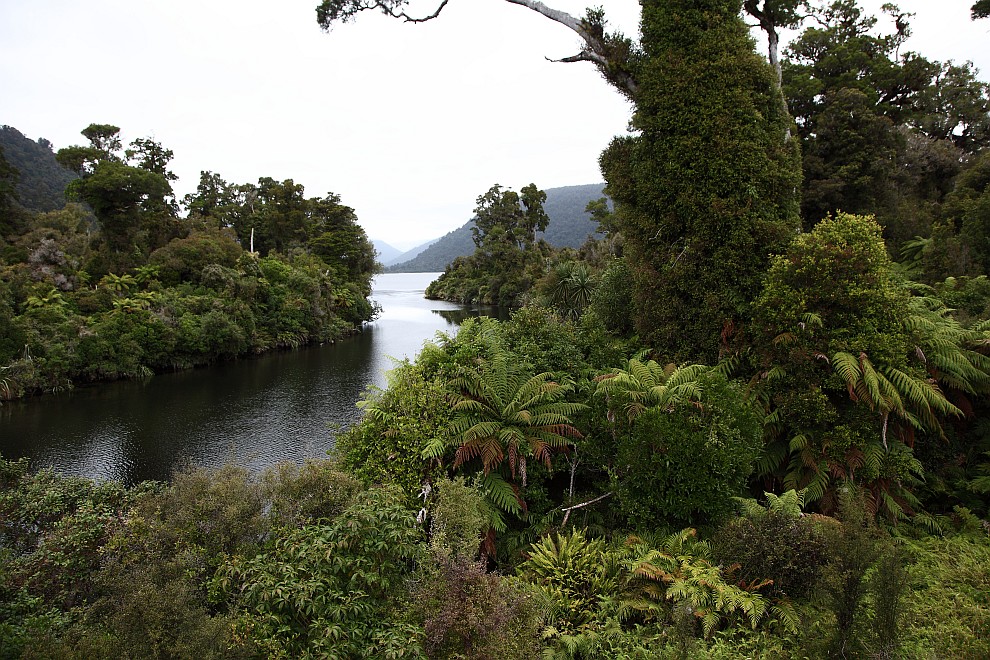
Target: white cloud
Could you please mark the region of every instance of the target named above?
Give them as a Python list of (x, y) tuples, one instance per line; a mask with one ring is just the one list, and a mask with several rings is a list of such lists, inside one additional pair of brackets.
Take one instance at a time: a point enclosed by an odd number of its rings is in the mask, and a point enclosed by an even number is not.
[[(545, 60), (577, 53), (577, 39), (571, 32), (523, 8), (498, 0), (452, 0), (440, 19), (423, 25), (404, 25), (370, 14), (324, 35), (315, 23), (316, 0), (171, 0), (163, 4), (131, 0), (34, 0), (0, 5), (0, 87), (3, 91), (0, 120), (33, 138), (46, 137), (58, 148), (84, 141), (78, 132), (91, 122), (119, 124), (125, 141), (150, 135), (175, 152), (180, 195), (195, 189), (200, 169), (213, 170), (231, 182), (253, 182), (263, 176), (295, 179), (313, 196), (336, 192), (351, 206), (370, 235), (400, 245), (435, 238), (469, 219), (477, 197), (496, 182), (516, 189), (532, 181), (543, 188), (601, 181), (596, 158), (612, 137), (626, 130), (629, 105), (587, 64), (564, 65)], [(971, 59), (990, 72), (985, 40), (990, 21), (969, 22), (967, 1), (902, 1), (901, 6), (919, 13), (910, 47), (935, 59)], [(628, 34), (636, 34), (639, 3), (633, 0), (603, 2), (611, 21)], [(583, 13), (584, 1), (557, 0), (548, 4), (576, 14)], [(416, 0), (413, 6), (433, 7), (431, 0)]]

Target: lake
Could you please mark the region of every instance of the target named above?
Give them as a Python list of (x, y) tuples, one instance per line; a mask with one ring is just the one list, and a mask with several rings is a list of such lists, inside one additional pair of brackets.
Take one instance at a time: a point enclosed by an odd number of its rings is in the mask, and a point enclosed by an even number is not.
[(33, 468), (50, 467), (61, 473), (130, 484), (147, 479), (166, 480), (175, 469), (190, 464), (214, 467), (230, 462), (258, 471), (279, 461), (301, 462), (310, 457), (324, 457), (334, 444), (334, 429), (346, 428), (361, 418), (356, 403), (369, 385), (385, 386), (385, 375), (396, 359), (411, 358), (438, 332), (453, 333), (461, 319), (481, 312), (455, 304), (425, 300), (423, 290), (439, 273), (408, 273), (377, 275), (372, 296), (382, 307), (382, 314), (359, 334), (334, 343), (217, 364), (207, 368), (157, 375), (148, 379), (99, 384), (0, 405), (0, 452), (8, 459), (30, 456)]

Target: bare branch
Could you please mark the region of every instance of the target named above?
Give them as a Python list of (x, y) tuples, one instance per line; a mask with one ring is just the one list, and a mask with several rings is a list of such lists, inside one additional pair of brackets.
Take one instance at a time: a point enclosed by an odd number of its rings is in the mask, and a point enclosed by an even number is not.
[(598, 502), (611, 496), (614, 495), (614, 492), (609, 492), (600, 496), (588, 501), (575, 505), (561, 509), (561, 511), (568, 512), (577, 509), (586, 507)]
[[(521, 6), (536, 12), (568, 28), (577, 34), (585, 44), (579, 55), (552, 61), (565, 62), (578, 62), (585, 61), (594, 63), (608, 81), (631, 99), (635, 98), (638, 88), (630, 63), (630, 42), (619, 34), (605, 34), (602, 10), (589, 10), (588, 18), (577, 18), (563, 11), (553, 9), (538, 0), (506, 0), (507, 2)], [(433, 13), (422, 17), (411, 17), (405, 10), (410, 0), (322, 0), (317, 9), (317, 23), (328, 32), (334, 24), (350, 22), (358, 14), (365, 11), (378, 11), (391, 18), (410, 23), (423, 23), (437, 18), (448, 4), (450, 0), (434, 0), (440, 2)]]
[(549, 61), (566, 63), (583, 62), (591, 62), (598, 66), (605, 76), (631, 98), (635, 96), (638, 86), (632, 75), (627, 72), (618, 70), (607, 57), (608, 48), (604, 39), (590, 31), (586, 22), (563, 11), (550, 8), (538, 0), (506, 0), (507, 2), (528, 8), (572, 30), (585, 42), (586, 46), (579, 54), (556, 60), (547, 57)]
[(590, 62), (604, 65), (603, 59), (594, 55), (595, 54), (583, 51), (576, 55), (559, 59), (554, 59), (548, 57), (544, 58), (551, 62), (558, 63)]
[(544, 4), (537, 0), (505, 0), (508, 2), (526, 7), (541, 14), (550, 19), (562, 24), (576, 32), (583, 38), (586, 37), (582, 21), (562, 11), (549, 8)]
[(404, 22), (417, 23), (422, 23), (437, 18), (441, 12), (449, 2), (449, 0), (442, 0), (441, 4), (438, 7), (432, 14), (421, 18), (414, 18), (407, 15), (405, 11), (399, 12), (398, 14), (389, 12), (395, 18), (401, 18)]

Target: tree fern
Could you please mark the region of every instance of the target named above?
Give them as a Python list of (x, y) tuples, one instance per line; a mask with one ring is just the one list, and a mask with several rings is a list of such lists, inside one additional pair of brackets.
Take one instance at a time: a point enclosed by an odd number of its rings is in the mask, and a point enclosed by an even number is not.
[(596, 393), (607, 397), (610, 402), (610, 411), (615, 412), (619, 407), (625, 412), (629, 423), (646, 409), (656, 407), (667, 408), (683, 401), (697, 401), (701, 395), (699, 378), (712, 369), (704, 365), (691, 364), (678, 367), (672, 364), (662, 367), (652, 359), (643, 363), (639, 357), (628, 359), (626, 369), (613, 369), (610, 373), (598, 376)]
[[(450, 383), (457, 393), (452, 406), (454, 417), (451, 427), (456, 445), (451, 466), (457, 469), (477, 460), (486, 476), (506, 467), (509, 478), (526, 486), (526, 459), (532, 457), (550, 467), (552, 451), (564, 448), (573, 440), (583, 436), (571, 423), (571, 417), (585, 407), (581, 404), (564, 401), (566, 390), (547, 373), (532, 375), (510, 354), (495, 347), (491, 358), (470, 369), (466, 369)], [(442, 459), (453, 446), (434, 440), (428, 444), (424, 455)]]

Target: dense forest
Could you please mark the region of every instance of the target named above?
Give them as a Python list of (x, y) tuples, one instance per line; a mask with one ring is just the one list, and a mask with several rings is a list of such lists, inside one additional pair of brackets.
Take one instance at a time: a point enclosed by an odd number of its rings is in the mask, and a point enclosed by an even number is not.
[[(5, 657), (636, 658), (977, 658), (990, 656), (990, 279), (990, 88), (968, 64), (935, 62), (903, 48), (912, 18), (888, 4), (881, 19), (865, 14), (854, 0), (643, 0), (638, 39), (609, 31), (601, 8), (578, 19), (531, 0), (509, 0), (577, 33), (583, 49), (568, 61), (592, 63), (634, 106), (630, 132), (615, 139), (600, 157), (608, 197), (586, 207), (599, 232), (578, 248), (555, 249), (537, 237), (547, 226), (546, 193), (531, 183), (516, 191), (497, 185), (479, 195), (471, 234), (475, 253), (452, 262), (429, 295), (512, 305), (509, 320), (471, 319), (390, 373), (388, 387), (365, 394), (362, 422), (338, 435), (334, 458), (252, 474), (238, 467), (183, 472), (167, 484), (100, 484), (34, 471), (24, 462), (0, 461), (0, 650)], [(70, 191), (92, 207), (91, 233), (116, 222), (129, 240), (89, 243), (88, 263), (115, 264), (147, 253), (163, 288), (168, 261), (152, 260), (156, 228), (136, 218), (169, 217), (169, 197), (150, 196), (120, 219), (83, 155), (118, 151), (97, 125), (89, 147), (60, 152), (60, 161), (83, 163)], [(206, 173), (189, 215), (204, 215), (202, 235), (244, 235), (265, 205), (211, 197)], [(402, 21), (443, 20), (444, 1), (430, 16), (409, 15), (404, 0), (323, 0), (316, 17), (326, 30), (372, 9)], [(322, 257), (309, 230), (286, 234), (273, 222), (255, 237), (287, 271)], [(757, 53), (747, 23), (755, 20), (768, 35), (769, 57)], [(780, 54), (777, 33), (786, 27), (799, 33)], [(134, 183), (166, 190), (141, 167)], [(972, 6), (974, 21), (990, 15), (983, 0)], [(134, 167), (117, 158), (106, 177)]]
[(302, 185), (263, 177), (257, 184), (230, 184), (213, 172), (203, 171), (196, 192), (175, 200), (168, 164), (174, 154), (153, 140), (138, 137), (124, 149), (118, 126), (93, 124), (82, 131), (89, 144), (61, 149), (54, 155), (47, 141), (32, 142), (10, 127), (4, 127), (0, 169), (0, 400), (69, 388), (78, 383), (148, 375), (306, 343), (332, 341), (356, 330), (375, 313), (367, 297), (375, 268), (374, 251), (352, 210), (335, 195), (307, 199)]

